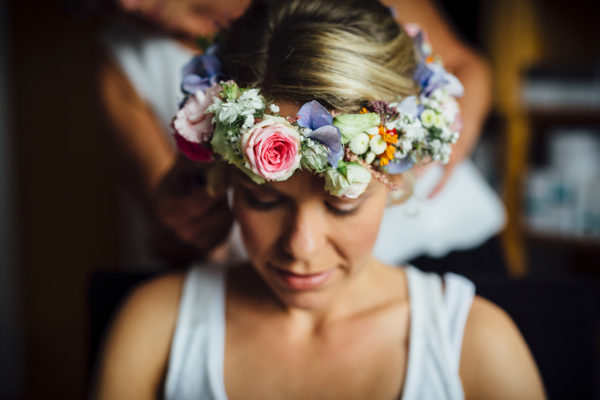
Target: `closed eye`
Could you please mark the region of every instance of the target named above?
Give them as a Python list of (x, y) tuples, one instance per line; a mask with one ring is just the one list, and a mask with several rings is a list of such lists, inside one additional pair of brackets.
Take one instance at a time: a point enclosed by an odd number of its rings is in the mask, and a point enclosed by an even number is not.
[(325, 204), (328, 211), (334, 215), (337, 216), (341, 217), (348, 216), (355, 214), (358, 210), (360, 206), (356, 206), (351, 208), (342, 208), (338, 207), (326, 202)]
[(254, 195), (248, 191), (245, 191), (244, 198), (248, 205), (253, 209), (266, 211), (271, 210), (281, 205), (284, 201), (284, 197), (273, 197), (269, 196), (268, 198), (262, 198), (259, 196)]

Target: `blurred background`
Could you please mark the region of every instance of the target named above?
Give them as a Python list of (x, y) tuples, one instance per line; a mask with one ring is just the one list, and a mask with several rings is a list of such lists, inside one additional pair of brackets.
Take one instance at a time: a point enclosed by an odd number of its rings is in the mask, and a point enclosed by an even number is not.
[[(96, 72), (100, 51), (98, 32), (104, 16), (78, 2), (43, 1), (34, 3), (10, 0), (0, 4), (0, 399), (83, 398), (88, 388), (93, 347), (89, 299), (91, 278), (96, 270), (127, 271), (148, 267), (129, 264), (121, 239), (124, 231), (120, 218), (117, 156), (99, 105)], [(438, 2), (463, 38), (488, 58), (494, 70), (494, 107), (472, 159), (501, 196), (510, 216), (502, 236), (504, 255), (508, 265), (507, 278), (479, 277), (481, 286), (489, 288), (487, 293), (510, 311), (523, 331), (541, 368), (551, 398), (599, 398), (598, 285), (600, 281), (600, 28), (600, 3), (590, 0), (468, 0), (460, 2)]]

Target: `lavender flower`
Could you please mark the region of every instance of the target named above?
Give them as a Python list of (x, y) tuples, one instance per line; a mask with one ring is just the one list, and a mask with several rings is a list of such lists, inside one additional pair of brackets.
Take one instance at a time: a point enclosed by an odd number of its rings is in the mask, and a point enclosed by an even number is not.
[(314, 100), (303, 105), (297, 114), (299, 118), (297, 122), (300, 127), (307, 128), (311, 130), (307, 137), (320, 143), (326, 146), (329, 151), (327, 159), (330, 164), (336, 169), (338, 161), (343, 157), (343, 150), (341, 142), (341, 134), (338, 128), (333, 125), (333, 119), (328, 110), (315, 100)]
[(220, 67), (220, 63), (218, 59), (215, 55), (217, 48), (216, 46), (211, 46), (203, 55), (196, 56), (185, 65), (182, 70), (183, 79), (181, 85), (181, 91), (187, 95), (193, 94), (199, 90), (204, 90), (218, 82)]

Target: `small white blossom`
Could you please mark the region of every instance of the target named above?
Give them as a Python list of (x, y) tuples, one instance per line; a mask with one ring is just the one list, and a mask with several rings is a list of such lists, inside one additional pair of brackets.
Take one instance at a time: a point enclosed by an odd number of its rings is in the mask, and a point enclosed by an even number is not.
[(263, 109), (265, 105), (262, 96), (260, 96), (258, 89), (250, 89), (243, 92), (237, 100), (237, 103), (245, 110), (252, 110), (252, 113), (257, 110)]
[(403, 138), (402, 140), (401, 138), (399, 145), (400, 145), (397, 151), (398, 154), (399, 152), (399, 158), (402, 158), (406, 156), (413, 148), (412, 143), (409, 139)]
[(436, 114), (434, 118), (434, 122), (433, 125), (438, 128), (442, 129), (444, 127), (445, 123), (445, 121), (442, 115)]
[(404, 134), (403, 136), (408, 139), (415, 141), (421, 141), (425, 140), (427, 134), (427, 130), (423, 127), (419, 121), (415, 121), (411, 124), (406, 124), (400, 129)]
[(369, 144), (370, 144), (370, 150), (376, 154), (377, 155), (381, 154), (385, 151), (387, 147), (387, 143), (385, 141), (381, 136), (382, 135), (377, 135), (373, 137), (372, 137)]
[(242, 112), (238, 104), (234, 103), (227, 102), (220, 105), (218, 109), (217, 117), (219, 121), (223, 123), (230, 124), (234, 123), (238, 116)]
[(368, 164), (371, 164), (374, 160), (376, 156), (376, 154), (374, 152), (370, 151), (366, 154), (365, 158), (365, 162)]
[(245, 120), (242, 126), (242, 130), (244, 130), (244, 131), (248, 129), (254, 125), (255, 120), (254, 116), (250, 114), (251, 115), (246, 115)]
[(273, 113), (277, 113), (281, 110), (280, 109), (276, 104), (270, 104), (269, 106), (269, 110)]
[(432, 47), (428, 42), (427, 44), (426, 42), (422, 44), (421, 49), (424, 54), (429, 54), (433, 51)]
[(435, 122), (436, 115), (434, 111), (428, 109), (426, 110), (425, 110), (421, 113), (420, 118), (422, 124), (425, 128), (429, 128), (433, 126), (434, 126)]
[(453, 134), (454, 133), (447, 128), (448, 127), (443, 127), (440, 136), (443, 141), (447, 142), (451, 141)]
[(350, 150), (355, 154), (360, 155), (365, 153), (369, 148), (369, 144), (370, 140), (369, 136), (365, 133), (360, 133), (350, 141), (349, 146)]

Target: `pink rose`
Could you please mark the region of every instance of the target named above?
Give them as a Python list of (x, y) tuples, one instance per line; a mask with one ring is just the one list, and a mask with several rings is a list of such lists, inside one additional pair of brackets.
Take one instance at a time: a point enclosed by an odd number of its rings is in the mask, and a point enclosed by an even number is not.
[(301, 159), (300, 146), (300, 137), (297, 129), (290, 125), (284, 118), (265, 115), (263, 120), (243, 134), (241, 140), (241, 149), (250, 168), (253, 172), (267, 180), (286, 180), (298, 167)]
[(201, 90), (196, 91), (193, 95), (189, 96), (183, 106), (177, 113), (173, 122), (173, 126), (177, 134), (178, 134), (189, 142), (196, 143), (201, 143), (208, 142), (211, 138), (214, 128), (212, 122), (213, 115), (209, 114), (205, 114), (206, 109), (213, 103), (213, 97), (218, 95), (222, 89), (219, 85), (213, 85), (204, 92)]
[(422, 31), (421, 26), (415, 23), (403, 23), (402, 26), (408, 35), (412, 38), (416, 37), (420, 31)]

